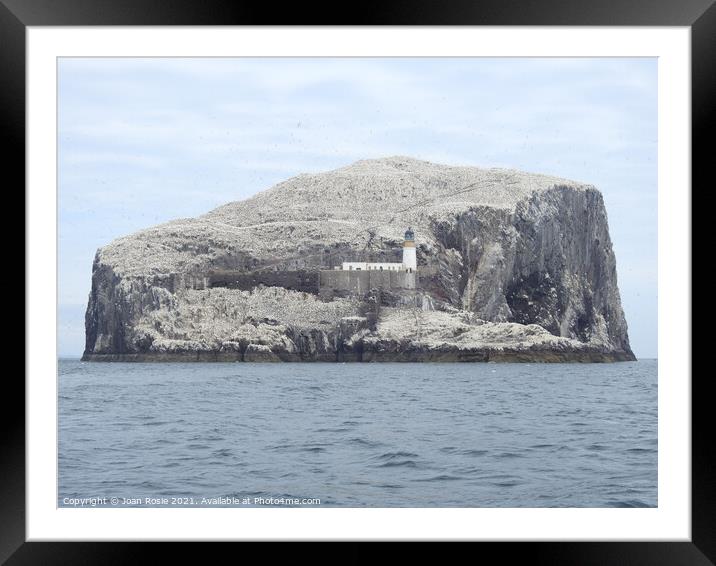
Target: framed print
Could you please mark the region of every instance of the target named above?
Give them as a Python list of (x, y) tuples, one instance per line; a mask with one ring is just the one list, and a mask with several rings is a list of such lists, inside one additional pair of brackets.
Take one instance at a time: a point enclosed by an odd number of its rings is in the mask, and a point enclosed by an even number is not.
[(483, 13), (468, 5), (381, 14), (378, 10), (358, 25), (314, 25), (304, 21), (278, 22), (224, 7), (212, 11), (189, 3), (164, 9), (107, 2), (103, 12), (76, 13), (68, 6), (5, 2), (3, 8), (3, 69), (11, 160), (26, 188), (26, 427), (8, 444), (6, 549), (10, 563), (65, 561), (128, 552), (120, 541), (494, 541), (504, 557), (526, 551), (540, 562), (704, 563), (714, 559), (713, 499), (703, 377), (691, 374), (691, 187), (705, 171), (705, 135), (713, 89), (714, 7), (694, 2), (676, 13), (666, 2), (645, 12), (627, 3), (619, 14), (584, 5), (578, 17), (546, 2), (538, 15), (505, 5)]

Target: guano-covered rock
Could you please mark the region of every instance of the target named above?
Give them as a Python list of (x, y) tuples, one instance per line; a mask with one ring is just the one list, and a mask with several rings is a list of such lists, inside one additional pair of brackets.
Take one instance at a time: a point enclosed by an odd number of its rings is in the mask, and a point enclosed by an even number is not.
[[(563, 179), (509, 170), (439, 165), (403, 157), (360, 161), (335, 171), (294, 177), (246, 200), (230, 203), (199, 217), (168, 222), (116, 240), (97, 251), (92, 270), (92, 285), (87, 310), (85, 360), (206, 361), (609, 361), (633, 360), (617, 284), (616, 266), (602, 195), (595, 187)], [(416, 289), (371, 289), (357, 296), (335, 293), (321, 285), (320, 271), (335, 270), (344, 261), (399, 261), (404, 230), (409, 226), (415, 231), (418, 264)]]

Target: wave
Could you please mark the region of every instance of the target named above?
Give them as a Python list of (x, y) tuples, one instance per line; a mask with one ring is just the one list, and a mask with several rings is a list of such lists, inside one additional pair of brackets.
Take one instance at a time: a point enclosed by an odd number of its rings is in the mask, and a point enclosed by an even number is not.
[(418, 454), (410, 452), (402, 451), (395, 452), (389, 452), (379, 455), (377, 459), (385, 459), (389, 460), (397, 458), (413, 458), (418, 457)]
[(419, 464), (413, 460), (399, 460), (395, 461), (391, 460), (377, 466), (382, 468), (389, 467), (404, 467), (417, 468)]
[(483, 456), (489, 453), (489, 451), (485, 449), (459, 449), (455, 447), (445, 447), (440, 449), (441, 452), (449, 454), (461, 455), (475, 457)]
[(427, 478), (418, 478), (411, 481), (423, 482), (444, 481), (452, 481), (465, 479), (463, 477), (446, 474), (439, 475)]

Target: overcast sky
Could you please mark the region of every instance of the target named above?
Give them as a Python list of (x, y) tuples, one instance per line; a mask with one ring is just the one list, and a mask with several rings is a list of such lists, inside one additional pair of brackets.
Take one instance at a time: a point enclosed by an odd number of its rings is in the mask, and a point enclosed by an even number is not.
[(448, 164), (511, 168), (560, 176), (596, 185), (604, 195), (617, 263), (618, 279), (633, 349), (637, 357), (657, 357), (657, 62), (655, 58), (400, 58), (102, 59), (64, 58), (59, 60), (59, 353), (63, 356), (80, 356), (84, 346), (84, 313), (90, 288), (92, 262), (96, 249), (117, 237), (171, 219), (198, 215), (226, 202), (243, 199), (295, 174), (333, 169), (363, 158), (402, 155)]

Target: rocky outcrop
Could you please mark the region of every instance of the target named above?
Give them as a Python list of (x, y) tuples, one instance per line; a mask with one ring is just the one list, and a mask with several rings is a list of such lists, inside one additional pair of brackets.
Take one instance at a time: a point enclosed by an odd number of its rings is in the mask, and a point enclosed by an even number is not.
[[(198, 218), (170, 222), (116, 240), (96, 253), (86, 320), (85, 360), (346, 361), (609, 361), (633, 359), (617, 286), (616, 267), (602, 195), (595, 187), (562, 179), (507, 170), (444, 166), (400, 157), (365, 161), (335, 171), (295, 177), (245, 201), (230, 203)], [(418, 255), (418, 288), (414, 293), (370, 293), (363, 297), (320, 297), (315, 291), (316, 272), (349, 260), (398, 261), (403, 232), (408, 225), (415, 229)], [(223, 273), (234, 273), (227, 287), (211, 287)]]

